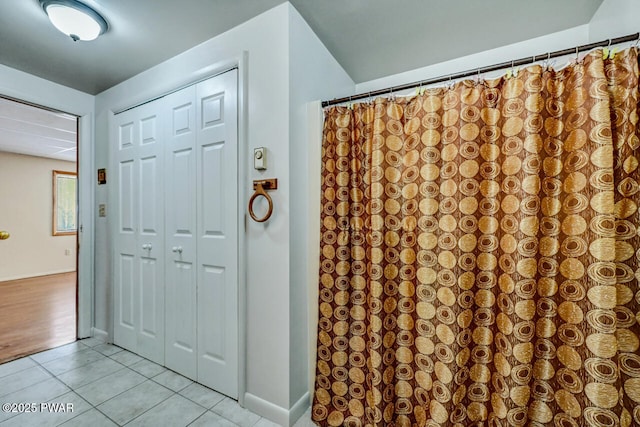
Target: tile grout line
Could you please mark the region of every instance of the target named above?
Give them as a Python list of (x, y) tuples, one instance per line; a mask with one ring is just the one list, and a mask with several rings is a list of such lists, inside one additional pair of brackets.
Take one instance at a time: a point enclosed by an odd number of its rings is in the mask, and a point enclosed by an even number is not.
[[(224, 398), (217, 403), (211, 408), (208, 410), (210, 411), (224, 419), (239, 427), (241, 427), (239, 425), (232, 420), (229, 419), (222, 414), (213, 411), (213, 407), (214, 408), (222, 403), (226, 399), (231, 399), (226, 396), (224, 396)], [(251, 426), (255, 425), (255, 423), (251, 425)], [(255, 422), (257, 423), (259, 420)], [(242, 408), (245, 409), (247, 408)], [(261, 416), (260, 419), (262, 418)]]
[[(88, 404), (90, 408), (84, 411), (57, 425), (60, 426), (84, 414), (92, 409), (96, 410), (106, 417), (111, 421), (118, 425), (115, 421), (111, 419), (105, 414), (100, 411), (93, 404), (89, 402), (76, 392), (76, 389), (73, 388), (60, 379), (59, 379), (57, 375), (47, 369), (43, 364), (29, 356), (29, 358), (39, 365), (43, 369), (53, 377), (57, 381), (67, 387), (70, 391), (60, 394), (52, 399), (55, 399), (70, 392), (74, 393), (77, 396)], [(92, 347), (80, 342), (80, 340), (75, 341), (79, 343), (86, 347), (86, 349), (79, 350), (60, 357), (43, 363), (47, 363), (51, 361), (57, 360), (63, 357), (88, 349), (95, 351)], [(105, 377), (102, 377), (85, 385), (91, 384), (96, 381)], [(87, 365), (94, 362), (89, 363), (78, 367), (76, 369)], [(97, 352), (106, 358), (110, 358), (101, 353)], [(65, 372), (71, 372), (73, 369)], [(123, 369), (119, 369), (118, 372)], [(117, 361), (113, 361), (117, 363)]]
[[(30, 359), (34, 362), (42, 366), (45, 363), (51, 362), (78, 352), (83, 351), (92, 347), (88, 346), (80, 341), (82, 340), (76, 340), (74, 342), (57, 347), (47, 350), (26, 356), (24, 357)], [(58, 349), (69, 346), (74, 344), (79, 345), (86, 347), (85, 349), (74, 351), (67, 354), (64, 354), (58, 357), (54, 357), (53, 359), (48, 360), (44, 362), (39, 362), (39, 361), (33, 357), (47, 352), (52, 352)]]
[[(53, 399), (57, 398), (67, 393), (72, 392), (89, 405), (91, 408), (80, 413), (58, 425), (59, 426), (64, 424), (84, 414), (92, 409), (94, 409), (103, 415), (115, 424), (119, 426), (117, 422), (101, 411), (99, 409), (76, 392), (76, 389), (67, 384), (63, 381), (55, 374), (47, 369), (43, 364), (38, 361), (33, 359), (29, 355), (29, 357), (56, 380), (62, 384), (70, 390), (55, 397)], [(86, 347), (86, 349), (79, 350), (49, 361), (43, 363), (47, 363), (88, 349), (95, 351), (106, 359), (109, 359), (119, 364), (123, 367), (102, 377), (96, 379), (77, 388), (80, 388), (91, 384), (117, 372), (121, 371), (128, 367), (118, 361), (113, 359), (109, 356), (93, 349), (100, 344), (93, 346), (89, 346), (83, 343), (82, 344), (79, 339), (78, 342)], [(75, 368), (60, 374), (60, 375), (88, 365), (95, 362), (91, 362)], [(127, 391), (126, 390), (111, 398), (113, 398)], [(122, 351), (122, 350), (112, 354), (116, 354)], [(129, 368), (133, 373), (135, 371)], [(150, 379), (145, 377), (148, 381)]]
[[(179, 396), (205, 410), (202, 414), (188, 424), (191, 425), (209, 412), (222, 419), (229, 422), (234, 426), (241, 427), (232, 420), (213, 410), (228, 399), (233, 402), (234, 400), (186, 377), (161, 365), (164, 370), (156, 375), (149, 377), (130, 367), (142, 361), (153, 362), (132, 352), (128, 352), (141, 358), (139, 360), (127, 365), (113, 358), (113, 356), (127, 350), (113, 344), (107, 344), (120, 349), (112, 354), (105, 354), (95, 349), (97, 346), (106, 344), (97, 342), (93, 345), (89, 345), (82, 342), (82, 340), (76, 340), (74, 342), (45, 351), (50, 351), (76, 344), (76, 346), (73, 351), (43, 362), (36, 360), (31, 355), (21, 358), (29, 360), (35, 364), (35, 365), (24, 368), (10, 374), (9, 375), (36, 367), (41, 369), (51, 377), (14, 391), (16, 392), (52, 379), (64, 386), (68, 390), (47, 400), (51, 401), (71, 392), (89, 406), (87, 410), (83, 411), (64, 421), (57, 425), (62, 425), (94, 409), (110, 421), (119, 426), (121, 425), (99, 409), (99, 406), (115, 398), (148, 381), (160, 386), (169, 391), (170, 395), (132, 419), (127, 421), (124, 425), (128, 424), (154, 409), (173, 397)], [(113, 396), (97, 405), (91, 403), (75, 390), (92, 384), (118, 372), (124, 371), (124, 368), (145, 378), (142, 382)], [(75, 388), (61, 380), (59, 376), (105, 359), (108, 359), (122, 366), (114, 371), (93, 380), (88, 383)], [(43, 365), (90, 349), (103, 356), (99, 359), (76, 367), (67, 371), (56, 374)], [(196, 384), (221, 395), (222, 399), (209, 408), (180, 393), (194, 384)], [(189, 384), (176, 391), (158, 382), (155, 378), (166, 372), (170, 372), (180, 376), (189, 380)], [(250, 413), (258, 416), (258, 418), (251, 426), (257, 425), (264, 418), (250, 411)], [(11, 417), (3, 421), (4, 422), (15, 417)]]
[(59, 426), (89, 411), (93, 408), (93, 405), (85, 399), (82, 396), (75, 392), (75, 390), (71, 389), (71, 393), (74, 393), (79, 398), (85, 402), (89, 405), (89, 409), (87, 409), (87, 410), (77, 414), (78, 415), (75, 415), (69, 419), (63, 422), (56, 425)]
[(12, 394), (41, 383), (50, 379), (55, 378), (55, 379), (63, 384), (68, 387), (68, 386), (58, 379), (55, 375), (51, 374), (48, 370), (40, 365), (38, 366), (32, 366), (26, 369), (21, 370), (5, 376), (5, 377), (19, 373), (29, 369), (38, 368), (42, 369), (46, 374), (51, 376), (51, 378), (47, 378), (41, 381), (38, 381), (32, 384), (27, 385), (18, 389), (14, 390), (11, 392), (0, 396), (0, 399), (2, 399), (11, 394)]
[[(134, 420), (138, 418), (147, 412), (156, 407), (170, 398), (176, 395), (180, 396), (201, 407), (205, 409), (205, 413), (210, 410), (185, 396), (182, 395), (177, 392), (170, 389), (164, 385), (157, 382), (153, 380), (153, 378), (148, 377), (124, 365), (124, 368), (136, 373), (144, 378), (145, 380), (138, 384), (113, 396), (97, 405), (94, 405), (87, 401), (88, 404), (94, 409), (95, 409), (117, 425), (120, 426), (122, 425), (111, 418), (97, 407), (115, 398), (148, 381), (152, 382), (166, 389), (172, 393), (165, 399), (161, 401), (157, 404), (143, 412), (139, 415), (128, 421), (124, 425), (128, 424)], [(93, 384), (94, 380), (93, 382), (83, 385), (82, 388), (86, 385)], [(122, 369), (116, 371), (117, 372), (124, 370)], [(157, 376), (162, 374), (162, 373), (155, 375)], [(183, 390), (187, 387), (185, 387), (180, 390)], [(75, 392), (74, 388), (71, 390)], [(103, 379), (103, 377), (99, 379)]]
[[(137, 416), (128, 421), (124, 424), (123, 425), (125, 426), (129, 424), (133, 421), (141, 417), (148, 412), (157, 407), (164, 402), (173, 397), (173, 396), (179, 394), (171, 390), (169, 390), (173, 392), (173, 395), (170, 395), (166, 398), (155, 405), (151, 407)], [(203, 406), (196, 404), (198, 403), (192, 402), (201, 407)], [(205, 407), (205, 414), (207, 410)], [(162, 386), (161, 384), (158, 385)]]

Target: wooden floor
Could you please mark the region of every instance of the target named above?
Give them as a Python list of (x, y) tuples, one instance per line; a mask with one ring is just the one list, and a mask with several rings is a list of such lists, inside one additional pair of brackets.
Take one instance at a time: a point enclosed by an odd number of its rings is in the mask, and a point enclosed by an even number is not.
[(0, 282), (0, 364), (21, 357), (71, 342), (76, 340), (76, 273), (74, 272), (10, 281)]

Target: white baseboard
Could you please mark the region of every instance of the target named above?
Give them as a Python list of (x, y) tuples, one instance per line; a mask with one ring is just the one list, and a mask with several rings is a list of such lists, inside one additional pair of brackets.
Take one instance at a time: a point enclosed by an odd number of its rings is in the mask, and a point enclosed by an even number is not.
[(289, 411), (286, 409), (265, 400), (252, 394), (247, 392), (245, 393), (244, 402), (246, 408), (255, 413), (269, 420), (282, 426), (289, 426)]
[(25, 274), (16, 276), (4, 277), (0, 277), (0, 282), (18, 280), (39, 277), (53, 275), (66, 273), (75, 272), (77, 269), (65, 269), (65, 270), (45, 272), (42, 272), (30, 274)]
[(292, 407), (289, 411), (289, 426), (292, 426), (306, 411), (310, 405), (310, 396), (309, 392), (306, 392)]
[(109, 336), (107, 332), (103, 330), (93, 327), (92, 328), (92, 337), (93, 337), (106, 343), (110, 342), (109, 341)]
[(265, 400), (250, 393), (245, 393), (244, 400), (245, 407), (251, 411), (273, 422), (286, 427), (292, 426), (306, 411), (309, 406), (309, 393), (307, 392), (288, 410)]

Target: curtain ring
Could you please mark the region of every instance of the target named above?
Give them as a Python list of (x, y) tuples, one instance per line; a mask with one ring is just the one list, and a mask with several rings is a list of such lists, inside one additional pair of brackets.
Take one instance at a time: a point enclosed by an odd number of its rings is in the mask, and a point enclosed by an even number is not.
[[(252, 196), (249, 201), (249, 213), (252, 219), (257, 222), (261, 223), (269, 219), (272, 214), (273, 210), (273, 202), (271, 198), (268, 194), (263, 187), (262, 182), (257, 182), (254, 194)], [(258, 218), (255, 214), (253, 210), (253, 202), (260, 196), (264, 197), (268, 201), (268, 208), (267, 212), (264, 217)]]
[(549, 71), (553, 70), (553, 66), (555, 63), (555, 61), (551, 61), (552, 57), (550, 52), (549, 51), (547, 55), (546, 66), (545, 71), (549, 72)]

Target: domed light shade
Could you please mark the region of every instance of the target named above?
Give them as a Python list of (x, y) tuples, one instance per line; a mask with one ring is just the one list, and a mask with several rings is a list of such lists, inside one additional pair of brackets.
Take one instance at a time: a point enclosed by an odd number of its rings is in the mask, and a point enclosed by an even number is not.
[(59, 31), (69, 36), (75, 41), (81, 40), (86, 41), (94, 40), (108, 29), (108, 25), (104, 18), (91, 8), (75, 0), (40, 0), (41, 5), (52, 23)]

